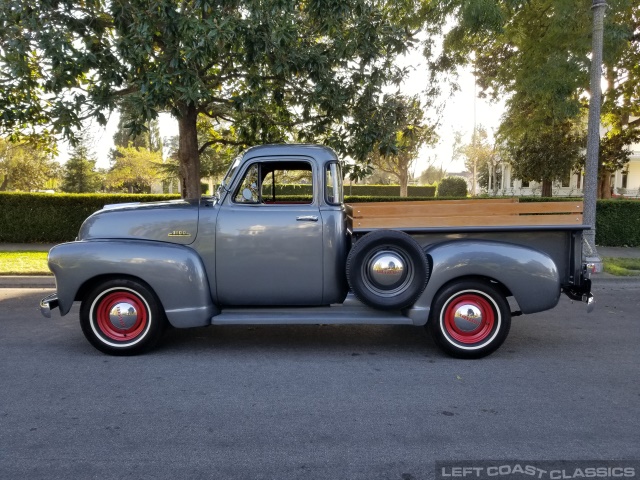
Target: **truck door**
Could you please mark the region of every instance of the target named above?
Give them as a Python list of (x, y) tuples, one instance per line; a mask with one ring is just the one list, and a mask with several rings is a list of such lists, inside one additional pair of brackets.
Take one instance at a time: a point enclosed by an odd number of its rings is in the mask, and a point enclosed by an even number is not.
[(323, 293), (323, 271), (322, 222), (319, 207), (319, 194), (314, 187), (314, 173), (312, 162), (294, 159), (270, 159), (258, 159), (246, 166), (221, 207), (216, 226), (216, 283), (219, 302), (223, 305), (321, 305)]

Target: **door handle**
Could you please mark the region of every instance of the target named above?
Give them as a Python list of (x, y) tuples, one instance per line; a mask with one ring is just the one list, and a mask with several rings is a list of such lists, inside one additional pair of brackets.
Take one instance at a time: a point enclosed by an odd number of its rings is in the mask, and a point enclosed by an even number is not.
[(295, 219), (298, 221), (318, 222), (318, 216), (310, 215), (306, 215), (308, 216), (299, 216)]

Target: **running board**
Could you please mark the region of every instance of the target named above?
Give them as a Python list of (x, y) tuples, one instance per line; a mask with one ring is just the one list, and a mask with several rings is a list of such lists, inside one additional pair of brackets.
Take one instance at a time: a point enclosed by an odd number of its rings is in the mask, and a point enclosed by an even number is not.
[(224, 308), (220, 314), (211, 318), (212, 325), (263, 325), (280, 324), (293, 325), (316, 324), (376, 324), (399, 325), (413, 325), (413, 321), (398, 311), (388, 312), (377, 310), (361, 305), (336, 304), (331, 306), (317, 307), (267, 307), (245, 308)]

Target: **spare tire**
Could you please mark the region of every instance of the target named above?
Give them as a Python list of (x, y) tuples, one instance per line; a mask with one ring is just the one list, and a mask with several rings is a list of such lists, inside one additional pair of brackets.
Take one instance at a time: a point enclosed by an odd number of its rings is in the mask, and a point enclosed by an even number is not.
[(429, 266), (426, 256), (421, 247), (412, 237), (403, 232), (392, 230), (376, 230), (365, 235), (354, 244), (347, 258), (346, 267), (346, 275), (350, 288), (359, 300), (373, 308), (388, 310), (401, 309), (412, 305), (424, 291), (429, 277)]

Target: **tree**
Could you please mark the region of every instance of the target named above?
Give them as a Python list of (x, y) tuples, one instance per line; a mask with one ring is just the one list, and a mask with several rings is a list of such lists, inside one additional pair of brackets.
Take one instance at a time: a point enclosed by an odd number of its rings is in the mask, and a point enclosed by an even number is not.
[(599, 159), (599, 168), (600, 174), (598, 180), (598, 198), (611, 198), (610, 177), (616, 171), (625, 167), (628, 163), (632, 152), (629, 146), (640, 141), (640, 126), (638, 121), (629, 123), (628, 116), (622, 117), (615, 114), (605, 115), (605, 120), (604, 124), (607, 130), (600, 140)]
[(73, 149), (70, 157), (65, 164), (63, 168), (62, 183), (61, 187), (62, 191), (70, 193), (91, 193), (99, 191), (103, 187), (104, 175), (96, 169), (96, 160), (89, 148), (87, 139), (83, 138)]
[(462, 150), (463, 146), (462, 139), (463, 136), (461, 131), (455, 130), (453, 133), (454, 138), (453, 141), (450, 160), (449, 159), (450, 164), (454, 163), (460, 159), (464, 155)]
[[(231, 162), (241, 151), (234, 127), (226, 122), (220, 122), (216, 125), (212, 120), (201, 115), (197, 124), (200, 158), (200, 169), (202, 177), (218, 177), (224, 174)], [(179, 137), (173, 137), (168, 140), (167, 148), (169, 160), (163, 168), (170, 178), (179, 178), (180, 172), (178, 155)], [(231, 144), (219, 143), (222, 139), (232, 139)]]
[[(525, 2), (505, 0), (453, 0), (431, 3), (432, 17), (437, 18), (441, 27), (448, 21), (454, 25), (446, 34), (442, 54), (432, 59), (434, 76), (453, 71), (460, 65), (473, 65), (482, 95), (494, 98), (508, 96), (508, 110), (501, 128), (503, 139), (507, 131), (523, 141), (521, 150), (542, 149), (545, 145), (534, 140), (535, 136), (555, 139), (547, 148), (547, 162), (541, 162), (539, 154), (528, 156), (536, 164), (527, 171), (550, 167), (553, 171), (537, 173), (537, 177), (554, 178), (558, 170), (568, 171), (575, 159), (572, 155), (557, 156), (552, 148), (560, 144), (572, 145), (576, 126), (584, 130), (582, 120), (586, 113), (585, 93), (589, 90), (589, 56), (591, 49), (590, 2), (584, 1), (578, 4), (573, 0), (534, 0)], [(611, 15), (607, 14), (605, 29), (605, 69), (609, 85), (602, 112), (618, 112), (622, 121), (616, 122), (624, 126), (624, 115), (637, 108), (640, 79), (639, 28), (640, 6), (634, 0), (609, 0)], [(564, 139), (547, 131), (552, 126), (570, 135)], [(550, 182), (543, 180), (543, 189), (550, 192)], [(617, 142), (617, 148), (623, 148), (623, 142)], [(606, 169), (600, 173), (606, 176)]]
[(496, 150), (488, 141), (488, 133), (484, 127), (480, 124), (476, 129), (472, 137), (472, 143), (460, 147), (460, 152), (465, 158), (465, 166), (469, 171), (473, 172), (472, 185), (472, 195), (476, 195), (475, 187), (479, 180), (479, 172), (485, 173), (490, 171), (497, 165), (498, 157)]
[(423, 108), (417, 97), (407, 98), (397, 94), (389, 104), (388, 116), (393, 118), (386, 119), (381, 122), (387, 125), (395, 125), (392, 139), (381, 139), (378, 143), (378, 148), (370, 154), (369, 161), (374, 167), (397, 178), (400, 188), (400, 197), (406, 197), (408, 184), (411, 174), (411, 170), (417, 158), (420, 148), (426, 143), (435, 143), (437, 137), (433, 126), (425, 125), (423, 121)]
[(374, 170), (374, 166), (369, 163), (348, 163), (343, 165), (342, 170), (343, 175), (343, 179), (348, 178), (349, 180), (349, 195), (351, 195), (351, 187), (353, 182), (357, 182), (362, 181), (371, 176)]
[[(151, 119), (142, 126), (142, 130), (139, 134), (135, 135), (134, 130), (136, 122), (136, 111), (129, 103), (129, 98), (125, 97), (119, 106), (120, 116), (116, 131), (113, 137), (115, 147), (137, 147), (144, 148), (156, 152), (162, 152), (163, 147), (162, 140), (160, 136), (159, 123), (157, 119)], [(117, 154), (116, 150), (111, 154)]]
[(425, 185), (430, 185), (438, 182), (446, 176), (446, 171), (442, 167), (436, 167), (431, 164), (426, 168), (428, 169), (423, 170), (419, 177), (420, 184)]
[(511, 130), (508, 116), (501, 129), (501, 137), (504, 147), (503, 151), (507, 161), (512, 165), (512, 172), (515, 177), (527, 181), (534, 181), (542, 183), (542, 197), (551, 197), (553, 181), (559, 180), (568, 175), (584, 160), (584, 139), (585, 131), (569, 121), (554, 124), (550, 123), (548, 127), (529, 132), (522, 132), (518, 124)]
[(365, 180), (365, 184), (372, 185), (387, 185), (398, 184), (397, 177), (380, 169), (374, 169), (372, 173)]
[(234, 124), (236, 138), (218, 137), (212, 144), (241, 146), (284, 141), (321, 141), (362, 162), (378, 138), (387, 136), (385, 131), (373, 131), (369, 123), (371, 113), (380, 108), (384, 86), (399, 83), (405, 71), (393, 65), (397, 56), (407, 51), (423, 19), (418, 1), (325, 0), (234, 0), (222, 3), (208, 0), (160, 0), (138, 3), (115, 1), (34, 0), (28, 4), (2, 2), (0, 13), (0, 128), (19, 133), (24, 125), (45, 127), (70, 139), (86, 118), (92, 117), (105, 124), (105, 110), (111, 110), (126, 96), (134, 114), (130, 124), (133, 135), (143, 131), (145, 123), (167, 110), (179, 121), (178, 157), (188, 196), (200, 196), (200, 162), (197, 124), (199, 115)]
[(12, 190), (29, 191), (43, 189), (49, 180), (58, 176), (59, 170), (59, 164), (52, 159), (52, 145), (45, 149), (42, 145), (25, 142), (13, 142), (0, 137), (0, 191)]
[(124, 189), (130, 193), (149, 193), (152, 185), (154, 181), (160, 181), (162, 177), (159, 172), (162, 162), (162, 155), (158, 152), (153, 152), (145, 148), (129, 147), (117, 147), (117, 154), (112, 166), (106, 176), (106, 185), (113, 189)]
[(598, 198), (609, 198), (611, 193), (610, 186), (611, 173), (623, 168), (628, 163), (630, 155), (630, 145), (640, 141), (640, 121), (630, 121), (631, 116), (640, 114), (640, 5), (627, 2), (617, 2), (614, 9), (607, 13), (605, 31), (611, 30), (604, 48), (604, 74), (607, 84), (601, 111), (601, 122), (607, 131), (600, 141)]

